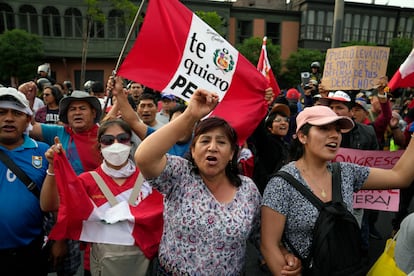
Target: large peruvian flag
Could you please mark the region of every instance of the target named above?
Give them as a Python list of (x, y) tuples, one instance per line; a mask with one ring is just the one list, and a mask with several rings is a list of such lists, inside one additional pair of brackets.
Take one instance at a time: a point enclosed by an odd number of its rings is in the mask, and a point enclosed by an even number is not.
[(389, 82), (388, 85), (391, 91), (397, 89), (395, 88), (399, 88), (414, 87), (414, 49), (413, 49), (405, 61), (400, 67)]
[[(95, 201), (91, 199), (88, 193), (78, 177), (73, 170), (64, 153), (60, 154), (56, 154), (54, 158), (54, 169), (60, 201), (58, 213), (57, 221), (50, 234), (49, 239), (56, 240), (69, 239), (90, 242), (126, 245), (137, 245), (147, 258), (151, 259), (156, 256), (160, 240), (162, 235), (163, 223), (162, 213), (163, 211), (163, 196), (158, 192), (149, 187), (145, 195), (136, 206), (129, 205), (127, 201), (131, 194), (133, 188), (133, 184), (123, 191), (114, 195), (119, 203), (113, 207), (108, 203), (103, 194), (94, 193)], [(91, 174), (83, 175), (88, 182), (95, 183)], [(141, 197), (143, 193), (141, 188)]]
[(211, 114), (226, 119), (237, 131), (240, 144), (250, 135), (265, 115), (267, 110), (267, 104), (264, 99), (264, 92), (268, 85), (266, 78), (244, 57), (230, 44), (215, 31), (177, 0), (150, 0), (143, 25), (133, 47), (122, 64), (117, 74), (126, 78), (136, 81), (154, 89), (173, 94), (178, 97), (188, 101), (196, 88), (200, 87), (218, 93), (221, 102)]
[(280, 90), (269, 61), (268, 58), (266, 46), (267, 40), (267, 39), (266, 35), (263, 39), (261, 53), (258, 61), (257, 68), (266, 78), (270, 87), (272, 87), (275, 98), (276, 97), (280, 94)]

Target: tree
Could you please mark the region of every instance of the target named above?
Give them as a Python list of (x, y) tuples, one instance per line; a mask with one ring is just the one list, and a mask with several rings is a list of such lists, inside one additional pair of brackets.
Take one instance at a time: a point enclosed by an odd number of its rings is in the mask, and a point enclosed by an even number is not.
[(32, 79), (36, 71), (37, 66), (41, 61), (44, 55), (42, 42), (38, 36), (30, 34), (23, 30), (17, 29), (6, 31), (0, 35), (0, 78), (5, 80), (10, 79), (11, 86), (16, 87), (19, 85), (19, 80), (27, 80)]
[[(245, 39), (242, 44), (235, 45), (236, 47), (241, 54), (245, 57), (255, 66), (257, 66), (261, 51), (263, 38), (255, 37), (250, 37), (252, 38)], [(280, 50), (280, 46), (272, 44), (271, 40), (268, 38), (266, 45), (267, 52), (269, 61), (273, 72), (277, 80), (281, 67)]]
[(325, 54), (318, 50), (314, 50), (299, 48), (297, 52), (292, 53), (286, 61), (285, 66), (286, 70), (282, 74), (280, 79), (284, 85), (280, 88), (286, 88), (295, 87), (301, 83), (300, 72), (310, 72), (310, 67), (312, 62), (316, 61), (320, 62), (322, 70), (323, 68), (323, 64), (325, 60)]
[[(85, 82), (86, 65), (88, 48), (91, 35), (94, 24), (99, 23), (105, 23), (106, 19), (105, 15), (102, 11), (101, 6), (101, 2), (98, 0), (85, 0), (87, 7), (86, 17), (84, 20), (82, 34), (82, 49), (81, 72), (80, 81), (81, 89), (83, 89), (83, 85)], [(135, 4), (128, 0), (110, 0), (111, 6), (116, 9), (122, 11), (123, 15), (122, 19), (122, 23), (126, 25), (130, 25), (132, 23), (138, 9), (138, 8)]]
[(225, 32), (224, 29), (224, 25), (223, 18), (220, 16), (219, 16), (217, 12), (210, 12), (200, 11), (196, 11), (195, 14), (206, 23), (211, 27), (218, 33), (222, 36), (224, 36)]
[(409, 38), (396, 38), (392, 39), (389, 45), (390, 49), (390, 53), (388, 63), (387, 72), (387, 76), (388, 76), (390, 80), (391, 78), (408, 56), (413, 48), (413, 40)]

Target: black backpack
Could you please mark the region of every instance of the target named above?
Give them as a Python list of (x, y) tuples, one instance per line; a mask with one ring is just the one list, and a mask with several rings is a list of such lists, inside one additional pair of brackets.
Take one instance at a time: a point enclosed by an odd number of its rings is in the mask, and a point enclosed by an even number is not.
[(286, 172), (282, 171), (277, 172), (276, 175), (286, 180), (317, 208), (320, 212), (315, 224), (313, 231), (313, 236), (311, 250), (308, 258), (304, 259), (299, 255), (297, 251), (285, 237), (284, 240), (296, 256), (301, 258), (303, 275), (326, 276), (353, 276), (366, 275), (366, 270), (361, 252), (361, 236), (359, 226), (354, 216), (347, 209), (343, 202), (341, 190), (341, 175), (339, 163), (333, 163), (332, 184), (332, 201), (327, 203), (323, 202), (308, 189), (296, 180), (293, 176)]

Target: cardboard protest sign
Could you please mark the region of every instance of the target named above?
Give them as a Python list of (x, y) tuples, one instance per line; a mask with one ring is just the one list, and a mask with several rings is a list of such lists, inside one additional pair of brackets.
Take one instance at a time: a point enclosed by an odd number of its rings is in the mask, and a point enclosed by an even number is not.
[[(377, 151), (359, 150), (344, 148), (340, 148), (334, 160), (336, 162), (349, 162), (365, 166), (389, 169), (395, 165), (404, 151), (403, 150), (395, 151)], [(392, 189), (390, 190), (361, 190), (354, 194), (354, 208), (358, 208), (388, 211), (398, 211), (399, 205), (399, 197), (400, 189)]]
[(323, 86), (328, 90), (351, 90), (372, 89), (377, 83), (379, 78), (386, 75), (386, 73), (390, 49), (387, 47), (365, 46), (351, 46), (347, 47), (335, 48), (328, 49), (326, 56), (322, 80)]

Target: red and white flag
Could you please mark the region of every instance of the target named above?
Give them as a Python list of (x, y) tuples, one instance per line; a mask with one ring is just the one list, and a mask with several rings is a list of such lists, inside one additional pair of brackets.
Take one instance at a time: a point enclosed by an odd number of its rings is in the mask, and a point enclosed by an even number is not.
[(390, 90), (394, 90), (397, 88), (399, 88), (414, 87), (414, 49), (413, 49), (407, 58), (394, 75), (390, 81), (389, 80), (388, 86)]
[(198, 87), (219, 93), (220, 104), (212, 111), (212, 116), (219, 116), (228, 121), (236, 130), (241, 144), (254, 130), (267, 113), (267, 104), (264, 99), (264, 92), (268, 85), (267, 81), (259, 71), (229, 43), (185, 6), (177, 0), (150, 0), (142, 27), (133, 47), (123, 62), (117, 74), (126, 78), (136, 81), (156, 90), (172, 94), (187, 101)]
[[(119, 203), (113, 207), (111, 207), (105, 197), (97, 192), (91, 191), (97, 199), (93, 201), (72, 168), (64, 154), (56, 154), (54, 158), (54, 168), (60, 202), (58, 213), (57, 221), (49, 235), (49, 239), (56, 240), (68, 239), (112, 244), (129, 245), (137, 244), (147, 258), (151, 259), (156, 256), (162, 234), (163, 224), (163, 197), (158, 191), (153, 190), (135, 206), (129, 205), (126, 200), (128, 200), (132, 191), (134, 184), (130, 185), (124, 190), (113, 194)], [(90, 173), (84, 177), (90, 177), (87, 181), (94, 181)]]
[(266, 45), (267, 39), (266, 35), (263, 39), (262, 47), (260, 55), (257, 66), (257, 68), (266, 78), (270, 87), (272, 87), (273, 91), (274, 97), (277, 97), (280, 93), (280, 89), (277, 82), (272, 70), (271, 67), (270, 63), (268, 59)]

